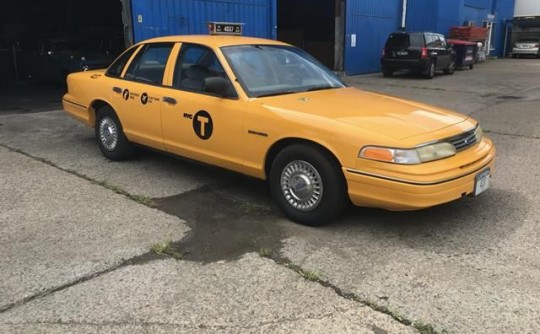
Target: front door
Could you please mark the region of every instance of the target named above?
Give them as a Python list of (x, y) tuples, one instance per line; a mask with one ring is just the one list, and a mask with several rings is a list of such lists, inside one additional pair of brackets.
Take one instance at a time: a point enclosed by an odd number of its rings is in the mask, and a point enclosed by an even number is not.
[(205, 78), (214, 77), (223, 77), (228, 79), (226, 74), (215, 54), (210, 48), (201, 45), (189, 44), (182, 44), (172, 76), (171, 87), (165, 89), (162, 106), (162, 123), (165, 147), (169, 152), (241, 172), (243, 164), (243, 147), (244, 143), (243, 120), (246, 103), (238, 98), (231, 84), (229, 97), (215, 96), (205, 92), (204, 85)]

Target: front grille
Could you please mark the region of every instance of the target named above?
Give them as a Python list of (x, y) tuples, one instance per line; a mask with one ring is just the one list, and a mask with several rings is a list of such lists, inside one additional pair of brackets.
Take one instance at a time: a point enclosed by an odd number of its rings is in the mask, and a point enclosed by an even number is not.
[(477, 141), (476, 132), (476, 128), (471, 130), (450, 138), (447, 140), (452, 144), (453, 144), (456, 150), (457, 151), (461, 151), (466, 149), (474, 145)]

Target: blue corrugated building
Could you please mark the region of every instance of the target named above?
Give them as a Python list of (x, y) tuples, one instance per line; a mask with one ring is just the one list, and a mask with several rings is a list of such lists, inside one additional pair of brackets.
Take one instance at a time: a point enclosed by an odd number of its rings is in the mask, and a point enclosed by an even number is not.
[(207, 34), (206, 22), (213, 21), (244, 22), (244, 35), (278, 39), (294, 44), (307, 50), (328, 66), (336, 70), (343, 71), (350, 75), (380, 71), (379, 58), (386, 39), (391, 32), (402, 29), (410, 31), (431, 31), (448, 35), (451, 26), (468, 25), (484, 26), (490, 21), (493, 26), (492, 39), (492, 55), (499, 56), (503, 55), (506, 35), (506, 21), (512, 19), (515, 0), (296, 0), (122, 0), (127, 34), (135, 42), (157, 36), (180, 34)]

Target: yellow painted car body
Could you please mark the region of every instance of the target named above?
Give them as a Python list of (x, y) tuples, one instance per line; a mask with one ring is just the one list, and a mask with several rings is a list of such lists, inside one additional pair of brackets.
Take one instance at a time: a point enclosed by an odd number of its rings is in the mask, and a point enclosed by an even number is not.
[[(276, 41), (235, 36), (202, 36), (175, 36), (152, 39), (138, 44), (118, 77), (109, 77), (104, 70), (89, 71), (71, 74), (68, 78), (68, 92), (63, 99), (64, 109), (72, 116), (91, 127), (96, 127), (96, 110), (105, 105), (110, 106), (117, 115), (127, 139), (131, 142), (211, 164), (261, 179), (268, 179), (273, 160), (282, 149), (294, 143), (309, 143), (331, 154), (338, 163), (346, 183), (346, 191), (352, 203), (358, 206), (380, 207), (391, 210), (408, 210), (424, 208), (452, 201), (475, 192), (475, 182), (478, 174), (486, 170), (493, 170), (495, 147), (487, 137), (478, 137), (479, 141), (452, 156), (443, 159), (417, 164), (400, 164), (379, 161), (358, 157), (363, 147), (393, 147), (411, 149), (421, 145), (459, 137), (477, 128), (477, 122), (469, 117), (433, 106), (347, 87), (264, 97), (253, 97), (248, 94), (222, 51), (222, 47), (238, 45), (287, 45)], [(184, 45), (203, 45), (214, 52), (236, 92), (234, 99), (173, 88), (176, 61)], [(142, 47), (155, 43), (174, 43), (160, 84), (149, 84), (126, 79), (126, 70)], [(198, 135), (193, 118), (203, 109), (210, 115), (213, 127), (210, 139), (201, 139), (200, 135), (208, 119), (203, 117)], [(165, 99), (175, 99), (176, 104), (167, 103)]]

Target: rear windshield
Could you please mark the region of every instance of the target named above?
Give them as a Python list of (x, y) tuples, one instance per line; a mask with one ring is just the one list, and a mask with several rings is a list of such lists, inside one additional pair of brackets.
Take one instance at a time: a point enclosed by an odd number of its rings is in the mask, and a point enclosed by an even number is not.
[(409, 46), (409, 35), (405, 34), (391, 34), (388, 39), (386, 45), (387, 48), (408, 48)]
[(536, 39), (532, 39), (528, 38), (529, 39), (519, 39), (518, 42), (521, 43), (536, 43), (540, 40)]

